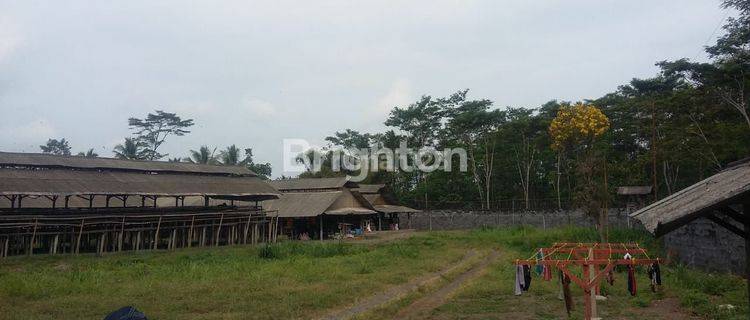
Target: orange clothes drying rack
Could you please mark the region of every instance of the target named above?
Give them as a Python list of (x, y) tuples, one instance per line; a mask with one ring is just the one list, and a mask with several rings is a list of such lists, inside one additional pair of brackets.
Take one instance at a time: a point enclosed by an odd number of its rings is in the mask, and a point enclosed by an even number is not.
[[(595, 295), (599, 290), (601, 280), (617, 265), (626, 265), (630, 266), (641, 265), (651, 265), (655, 263), (660, 263), (664, 260), (650, 258), (646, 250), (642, 248), (636, 243), (554, 243), (552, 247), (535, 250), (534, 256), (541, 250), (543, 258), (532, 258), (524, 260), (519, 259), (515, 261), (515, 265), (544, 265), (550, 268), (557, 268), (584, 290), (584, 319), (589, 320), (596, 317), (596, 302)], [(582, 267), (582, 277), (579, 277), (570, 270), (570, 267)], [(626, 254), (630, 255), (630, 259), (623, 259)]]

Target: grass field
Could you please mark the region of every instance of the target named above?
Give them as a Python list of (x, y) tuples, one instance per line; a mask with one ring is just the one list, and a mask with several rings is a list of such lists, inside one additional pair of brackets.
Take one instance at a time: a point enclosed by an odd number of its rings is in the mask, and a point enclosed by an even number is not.
[[(528, 257), (534, 248), (558, 241), (595, 241), (597, 234), (589, 229), (567, 228), (543, 231), (530, 228), (508, 228), (467, 231), (419, 233), (410, 238), (381, 243), (311, 243), (288, 242), (266, 247), (242, 246), (160, 252), (114, 254), (105, 257), (83, 256), (60, 256), (12, 257), (0, 262), (0, 319), (100, 319), (110, 311), (126, 305), (132, 305), (145, 312), (150, 319), (264, 319), (317, 318), (359, 302), (375, 294), (454, 265), (462, 265), (433, 281), (358, 316), (364, 319), (388, 319), (408, 310), (414, 302), (429, 297), (494, 250), (498, 257), (475, 279), (465, 283), (439, 307), (411, 314), (417, 318), (460, 319), (553, 319), (565, 317), (563, 303), (557, 299), (558, 284), (535, 279), (529, 292), (520, 297), (513, 296), (513, 259)], [(611, 299), (599, 304), (600, 314), (610, 318), (660, 319), (667, 307), (679, 308), (684, 315), (715, 319), (745, 319), (748, 312), (746, 287), (743, 280), (734, 276), (708, 274), (677, 266), (663, 267), (664, 286), (658, 294), (649, 292), (645, 272), (639, 274), (639, 295), (631, 298), (626, 292), (624, 279), (619, 275), (614, 287), (603, 286)], [(633, 231), (613, 230), (610, 241), (636, 241), (658, 253), (658, 244), (648, 235)], [(580, 318), (582, 304), (578, 301), (572, 318)], [(477, 252), (477, 258), (465, 259), (466, 252)], [(725, 303), (737, 307), (731, 311), (720, 308)], [(580, 290), (574, 290), (574, 296), (580, 296)]]

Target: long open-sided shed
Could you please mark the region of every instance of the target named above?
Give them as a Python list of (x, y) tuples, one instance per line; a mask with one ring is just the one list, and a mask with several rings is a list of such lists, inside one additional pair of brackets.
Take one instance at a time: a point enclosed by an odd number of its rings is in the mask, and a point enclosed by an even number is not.
[(258, 204), (262, 201), (278, 198), (279, 192), (247, 168), (238, 166), (221, 166), (149, 161), (137, 161), (102, 158), (0, 152), (0, 255), (42, 252), (52, 253), (94, 251), (101, 254), (106, 251), (165, 247), (172, 249), (180, 246), (229, 244), (259, 240), (262, 234), (269, 235), (261, 226), (270, 226), (266, 213)]
[(356, 183), (349, 181), (344, 177), (339, 178), (311, 178), (275, 180), (270, 183), (283, 194), (279, 199), (266, 202), (266, 208), (277, 212), (282, 224), (282, 232), (293, 238), (305, 233), (310, 237), (322, 239), (327, 235), (342, 231), (341, 224), (351, 225), (355, 227), (362, 227), (378, 213), (359, 192), (352, 190), (358, 187)]
[(748, 290), (750, 294), (750, 239), (750, 176), (750, 158), (731, 165), (724, 170), (714, 175), (631, 214), (632, 217), (641, 221), (645, 228), (656, 236), (660, 237), (696, 219), (703, 218), (708, 219), (745, 239), (745, 249), (746, 269), (748, 281)]

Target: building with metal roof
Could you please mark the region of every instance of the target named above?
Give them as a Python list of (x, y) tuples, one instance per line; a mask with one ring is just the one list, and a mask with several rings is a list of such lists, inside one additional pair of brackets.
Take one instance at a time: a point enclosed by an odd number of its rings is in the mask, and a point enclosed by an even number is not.
[[(146, 248), (173, 248), (198, 244), (230, 244), (257, 238), (261, 231), (259, 226), (272, 226), (260, 205), (261, 201), (279, 198), (280, 192), (252, 171), (240, 166), (223, 166), (153, 161), (136, 161), (115, 159), (0, 152), (0, 257), (14, 254), (47, 251), (54, 254), (60, 250), (73, 253), (91, 251), (102, 253), (107, 251)], [(201, 237), (195, 236), (198, 229), (202, 229)], [(263, 233), (272, 236), (272, 230)]]
[(746, 160), (734, 164), (720, 172), (650, 205), (631, 214), (632, 217), (640, 221), (647, 230), (659, 238), (697, 219), (707, 219), (744, 239), (745, 263), (748, 281), (748, 289), (750, 293), (750, 237), (750, 174), (750, 161)]
[(264, 204), (266, 209), (277, 212), (282, 225), (281, 231), (292, 238), (298, 238), (305, 233), (308, 237), (321, 239), (336, 233), (344, 233), (346, 228), (350, 226), (354, 229), (366, 229), (368, 225), (373, 223), (378, 213), (360, 193), (356, 191), (358, 184), (351, 181), (344, 177), (334, 178), (315, 178), (285, 179), (271, 181), (271, 185), (283, 193), (279, 199), (269, 201)]

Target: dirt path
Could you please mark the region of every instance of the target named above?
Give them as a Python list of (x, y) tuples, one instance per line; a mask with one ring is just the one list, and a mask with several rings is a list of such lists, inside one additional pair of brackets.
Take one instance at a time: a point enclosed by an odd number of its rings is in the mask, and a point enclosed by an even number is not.
[(487, 268), (498, 256), (498, 252), (493, 250), (491, 254), (489, 255), (479, 264), (455, 278), (452, 282), (438, 290), (414, 302), (410, 305), (402, 309), (399, 313), (394, 316), (394, 319), (423, 319), (428, 317), (431, 311), (447, 302), (449, 298), (459, 290), (466, 283), (481, 276)]
[(448, 274), (464, 266), (471, 261), (472, 258), (477, 255), (477, 250), (471, 250), (457, 262), (440, 271), (425, 275), (401, 285), (393, 287), (385, 291), (363, 300), (352, 306), (339, 310), (333, 312), (319, 319), (347, 319), (359, 314), (373, 309), (400, 298), (424, 286), (439, 280)]

